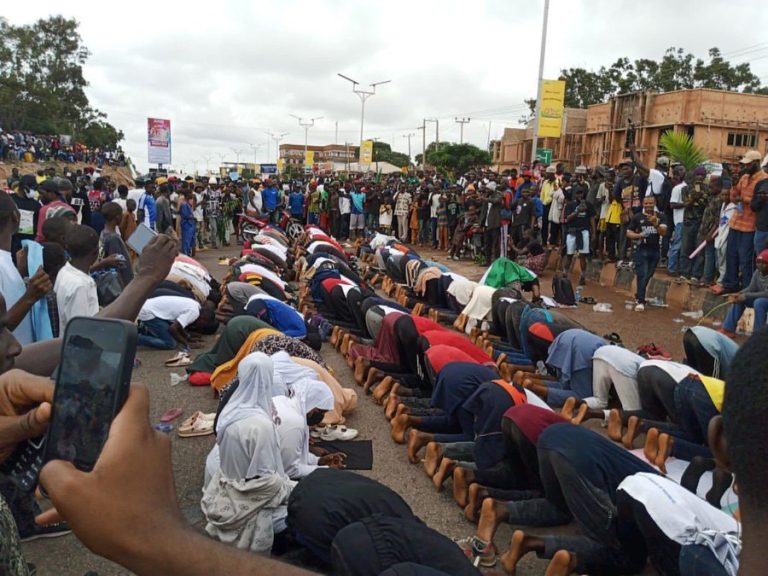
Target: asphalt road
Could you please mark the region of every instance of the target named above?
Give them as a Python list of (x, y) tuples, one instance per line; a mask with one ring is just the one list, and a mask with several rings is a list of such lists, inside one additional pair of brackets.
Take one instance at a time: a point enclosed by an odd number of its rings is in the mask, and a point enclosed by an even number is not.
[[(438, 494), (419, 465), (411, 465), (407, 460), (404, 446), (394, 444), (389, 435), (389, 425), (380, 406), (375, 405), (370, 398), (361, 397), (356, 411), (349, 416), (347, 425), (360, 430), (360, 439), (373, 439), (374, 457), (373, 470), (365, 474), (382, 482), (400, 493), (427, 524), (449, 537), (463, 537), (473, 533), (475, 527), (467, 521), (450, 496), (450, 482), (446, 483), (447, 491)], [(692, 323), (676, 323), (680, 310), (650, 308), (645, 314), (624, 310), (624, 301), (630, 296), (596, 285), (589, 285), (582, 293), (613, 304), (614, 313), (595, 313), (589, 305), (565, 312), (600, 334), (616, 331), (621, 334), (628, 348), (652, 341), (665, 346), (677, 359), (682, 355), (681, 328)], [(170, 408), (177, 407), (184, 409), (184, 414), (175, 424), (196, 410), (213, 412), (217, 403), (209, 387), (170, 386), (170, 370), (162, 363), (173, 354), (168, 352), (140, 349), (138, 355), (142, 364), (134, 373), (134, 380), (145, 383), (151, 391), (151, 415), (154, 422)], [(37, 566), (39, 575), (82, 575), (92, 571), (102, 576), (129, 573), (120, 567), (91, 553), (72, 534), (63, 537), (26, 543), (23, 547), (28, 560)], [(173, 432), (172, 437), (173, 466), (180, 505), (190, 523), (202, 529), (202, 517), (199, 506), (205, 458), (214, 442), (213, 436), (198, 438), (180, 438)], [(356, 388), (353, 376), (341, 357), (326, 343), (322, 353), (344, 387)], [(234, 247), (225, 251), (205, 251), (197, 257), (209, 268), (214, 276), (221, 277), (226, 269), (216, 263), (219, 257), (237, 253)], [(449, 262), (444, 256), (422, 249), (424, 253), (446, 262), (453, 270), (478, 279), (482, 272), (480, 268), (468, 263)], [(543, 574), (546, 563), (529, 555), (520, 563), (517, 574), (522, 576)], [(505, 526), (497, 533), (496, 544), (500, 551), (507, 550), (513, 527)], [(549, 294), (548, 282), (544, 281), (543, 291)], [(125, 525), (125, 530), (134, 530), (138, 527)]]

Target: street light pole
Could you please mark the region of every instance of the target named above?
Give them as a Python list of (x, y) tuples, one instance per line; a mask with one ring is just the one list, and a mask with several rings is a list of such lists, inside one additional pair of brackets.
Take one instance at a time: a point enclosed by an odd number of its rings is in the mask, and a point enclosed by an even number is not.
[(279, 159), (279, 143), (285, 136), (290, 133), (285, 133), (275, 134), (270, 132), (266, 132), (272, 139), (276, 145), (276, 164)]
[(422, 170), (426, 165), (426, 119), (423, 119), (422, 126), (415, 128), (422, 131)]
[(426, 119), (425, 122), (434, 122), (436, 126), (436, 134), (435, 147), (435, 151), (437, 151), (439, 147), (439, 119)]
[(542, 31), (538, 77), (537, 95), (535, 111), (533, 136), (532, 140), (531, 165), (535, 162), (537, 155), (538, 135), (540, 120), (543, 77), (543, 71), (545, 59), (546, 41), (547, 35), (549, 4), (549, 0), (544, 0), (544, 7)]
[(303, 164), (306, 163), (307, 154), (308, 148), (308, 132), (309, 128), (313, 127), (316, 120), (322, 119), (324, 117), (319, 117), (311, 118), (305, 122), (303, 118), (300, 117), (293, 114), (288, 114), (292, 117), (298, 120), (299, 125), (304, 128), (305, 134), (304, 159)]
[(408, 143), (408, 147), (409, 165), (412, 159), (411, 154), (411, 137), (415, 136), (416, 135), (412, 133), (408, 133), (408, 134), (402, 136), (403, 138), (407, 138)]
[(471, 119), (472, 118), (466, 117), (468, 118), (461, 118), (455, 117), (455, 121), (460, 124), (460, 144), (463, 144), (463, 138), (464, 124), (469, 123)]
[(365, 102), (371, 96), (375, 95), (377, 86), (391, 82), (391, 80), (377, 82), (370, 84), (371, 90), (365, 90), (358, 88), (360, 83), (338, 72), (338, 76), (352, 83), (352, 89), (354, 93), (358, 95), (361, 101), (361, 115), (360, 138), (360, 146), (362, 147), (364, 132)]
[(236, 157), (236, 165), (235, 167), (236, 171), (239, 166), (239, 161), (240, 155), (245, 151), (242, 149), (231, 148), (231, 150), (235, 153)]

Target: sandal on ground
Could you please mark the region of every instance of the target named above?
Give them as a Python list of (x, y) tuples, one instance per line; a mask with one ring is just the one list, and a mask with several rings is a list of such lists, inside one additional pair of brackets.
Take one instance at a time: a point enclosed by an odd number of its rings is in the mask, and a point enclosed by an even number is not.
[(174, 356), (165, 361), (165, 365), (167, 366), (173, 363), (174, 363), (184, 357), (185, 353), (186, 352), (180, 351), (178, 351)]
[(208, 414), (198, 411), (180, 425), (178, 429), (178, 435), (181, 437), (192, 437), (209, 435), (214, 433), (215, 412)]
[(166, 362), (166, 367), (181, 367), (191, 365), (192, 361), (190, 357), (187, 353), (181, 353), (181, 357), (174, 360), (173, 359)]

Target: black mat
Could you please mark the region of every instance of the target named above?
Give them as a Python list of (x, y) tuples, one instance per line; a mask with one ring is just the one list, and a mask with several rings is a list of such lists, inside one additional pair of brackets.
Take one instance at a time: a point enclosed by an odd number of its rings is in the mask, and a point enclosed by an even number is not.
[(313, 445), (327, 450), (332, 453), (337, 452), (344, 452), (347, 456), (345, 463), (346, 469), (353, 470), (372, 470), (373, 461), (372, 440), (344, 441), (337, 441), (329, 442), (320, 440)]

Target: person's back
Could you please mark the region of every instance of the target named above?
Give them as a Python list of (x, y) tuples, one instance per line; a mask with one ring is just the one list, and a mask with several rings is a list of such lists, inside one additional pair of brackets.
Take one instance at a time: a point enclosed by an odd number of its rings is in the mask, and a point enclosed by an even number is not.
[(68, 321), (77, 316), (93, 317), (99, 312), (98, 296), (96, 284), (87, 272), (98, 256), (98, 237), (95, 231), (87, 226), (73, 225), (67, 230), (66, 239), (67, 249), (71, 258), (71, 262), (66, 264), (58, 273), (54, 287), (56, 295), (59, 314), (60, 330), (64, 330)]

